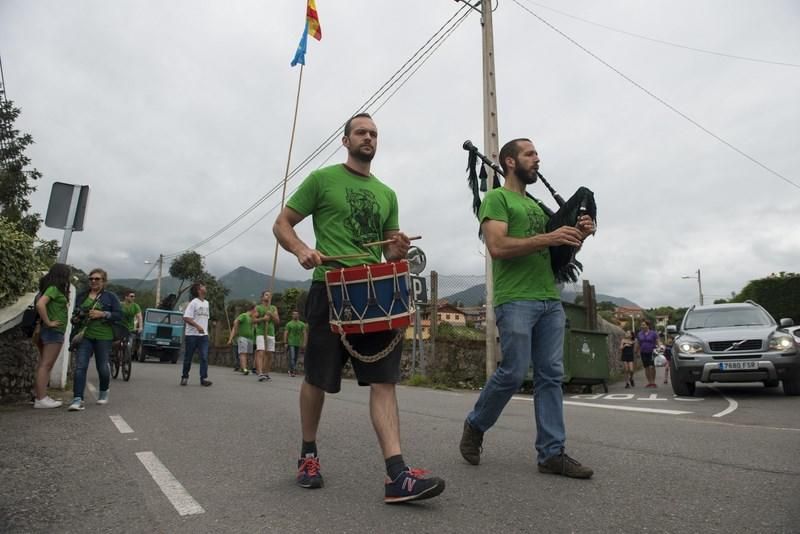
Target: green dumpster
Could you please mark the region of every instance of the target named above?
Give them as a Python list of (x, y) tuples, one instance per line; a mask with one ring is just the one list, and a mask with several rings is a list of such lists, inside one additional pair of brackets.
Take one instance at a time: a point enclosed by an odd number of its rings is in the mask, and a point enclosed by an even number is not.
[(564, 349), (564, 383), (571, 385), (585, 385), (585, 392), (591, 392), (592, 386), (601, 384), (607, 394), (609, 375), (607, 333), (603, 332), (571, 327), (570, 320), (565, 334)]

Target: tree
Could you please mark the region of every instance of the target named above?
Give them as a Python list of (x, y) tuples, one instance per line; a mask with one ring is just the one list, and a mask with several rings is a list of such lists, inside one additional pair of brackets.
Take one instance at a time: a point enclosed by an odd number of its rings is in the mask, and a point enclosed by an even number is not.
[(188, 290), (190, 285), (195, 281), (200, 281), (205, 273), (202, 256), (193, 251), (189, 251), (175, 258), (169, 268), (169, 275), (181, 281), (176, 296), (176, 303), (184, 292)]
[(14, 128), (14, 124), (20, 113), (20, 109), (14, 107), (13, 102), (0, 99), (0, 215), (18, 226), (20, 230), (31, 236), (36, 236), (42, 221), (41, 217), (37, 214), (28, 212), (31, 206), (28, 196), (37, 189), (32, 183), (41, 178), (41, 173), (36, 168), (25, 170), (30, 164), (30, 159), (25, 153), (26, 149), (34, 143), (32, 135), (27, 133), (23, 134)]
[(750, 281), (731, 301), (736, 302), (743, 302), (747, 300), (752, 300), (764, 307), (777, 321), (781, 318), (792, 318), (796, 323), (800, 322), (800, 308), (798, 304), (800, 300), (800, 274), (791, 272), (780, 272), (761, 279)]

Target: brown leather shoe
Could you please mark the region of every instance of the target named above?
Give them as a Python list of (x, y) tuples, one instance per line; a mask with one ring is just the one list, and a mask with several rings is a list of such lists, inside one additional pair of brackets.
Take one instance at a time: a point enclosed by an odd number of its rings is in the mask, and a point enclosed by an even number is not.
[(538, 463), (538, 469), (540, 473), (544, 473), (561, 475), (573, 478), (587, 479), (592, 477), (593, 473), (592, 469), (582, 465), (562, 451), (561, 454), (552, 456), (543, 463)]

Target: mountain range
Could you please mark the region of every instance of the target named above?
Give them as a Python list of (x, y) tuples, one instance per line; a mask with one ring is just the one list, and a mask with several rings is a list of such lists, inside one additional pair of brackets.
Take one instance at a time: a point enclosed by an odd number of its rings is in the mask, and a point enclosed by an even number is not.
[[(270, 287), (272, 276), (241, 266), (217, 279), (230, 290), (228, 299), (238, 299), (257, 300), (262, 291)], [(472, 285), (466, 289), (454, 292), (445, 288), (461, 287), (480, 278), (476, 276), (439, 275), (440, 299), (445, 298), (451, 303), (466, 306), (476, 306), (485, 302), (485, 283), (480, 283)], [(155, 291), (156, 280), (122, 279), (113, 279), (110, 283), (145, 291)], [(308, 290), (312, 279), (300, 280), (286, 280), (275, 277), (274, 292), (279, 294), (289, 288)], [(630, 300), (620, 297), (597, 293), (596, 298), (597, 303), (607, 301), (620, 306), (639, 306)], [(168, 276), (161, 279), (161, 294), (165, 295), (177, 291), (180, 281)], [(577, 293), (568, 289), (562, 289), (562, 300), (573, 303)]]

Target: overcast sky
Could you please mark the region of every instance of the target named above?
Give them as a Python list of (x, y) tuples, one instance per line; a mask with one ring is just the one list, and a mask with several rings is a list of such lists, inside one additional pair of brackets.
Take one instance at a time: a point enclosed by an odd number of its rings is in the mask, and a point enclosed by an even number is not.
[[(697, 281), (680, 277), (701, 271), (706, 300), (723, 297), (772, 272), (800, 270), (800, 4), (793, 0), (518, 1), (499, 0), (494, 17), (500, 143), (515, 137), (532, 137), (542, 158), (541, 171), (566, 198), (582, 184), (596, 192), (599, 231), (578, 256), (597, 292), (629, 298), (644, 307), (696, 303)], [(285, 171), (299, 69), (289, 66), (304, 25), (305, 0), (216, 1), (0, 0), (0, 45), (8, 98), (23, 110), (16, 128), (33, 134), (36, 144), (28, 153), (44, 177), (31, 201), (43, 216), (54, 180), (92, 186), (85, 231), (74, 234), (68, 261), (84, 269), (105, 266), (112, 278), (144, 276), (150, 267), (143, 262), (186, 249), (215, 233), (281, 182)], [(397, 190), (403, 231), (424, 236), (417, 244), (427, 253), (428, 269), (448, 274), (483, 274), (484, 261), (466, 184), (464, 139), (483, 147), (480, 20), (474, 11), (374, 116), (381, 135), (372, 172)], [(357, 109), (460, 8), (453, 0), (316, 0), (324, 39), (309, 43), (292, 164), (299, 164)], [(197, 249), (217, 277), (240, 265), (270, 273), (275, 242), (270, 230), (281, 198), (278, 191), (229, 230)], [(678, 115), (524, 10), (520, 3), (644, 88), (763, 165), (794, 183), (789, 184)], [(313, 167), (344, 161), (345, 152), (336, 141), (288, 184), (290, 193)], [(292, 279), (308, 278), (293, 256), (280, 251), (277, 277)], [(602, 25), (687, 47), (762, 60), (748, 61), (671, 46), (609, 30)], [(528, 189), (551, 205), (555, 205), (540, 183)], [(312, 241), (310, 219), (300, 229), (301, 236)], [(42, 237), (61, 239), (62, 230), (45, 229)]]

